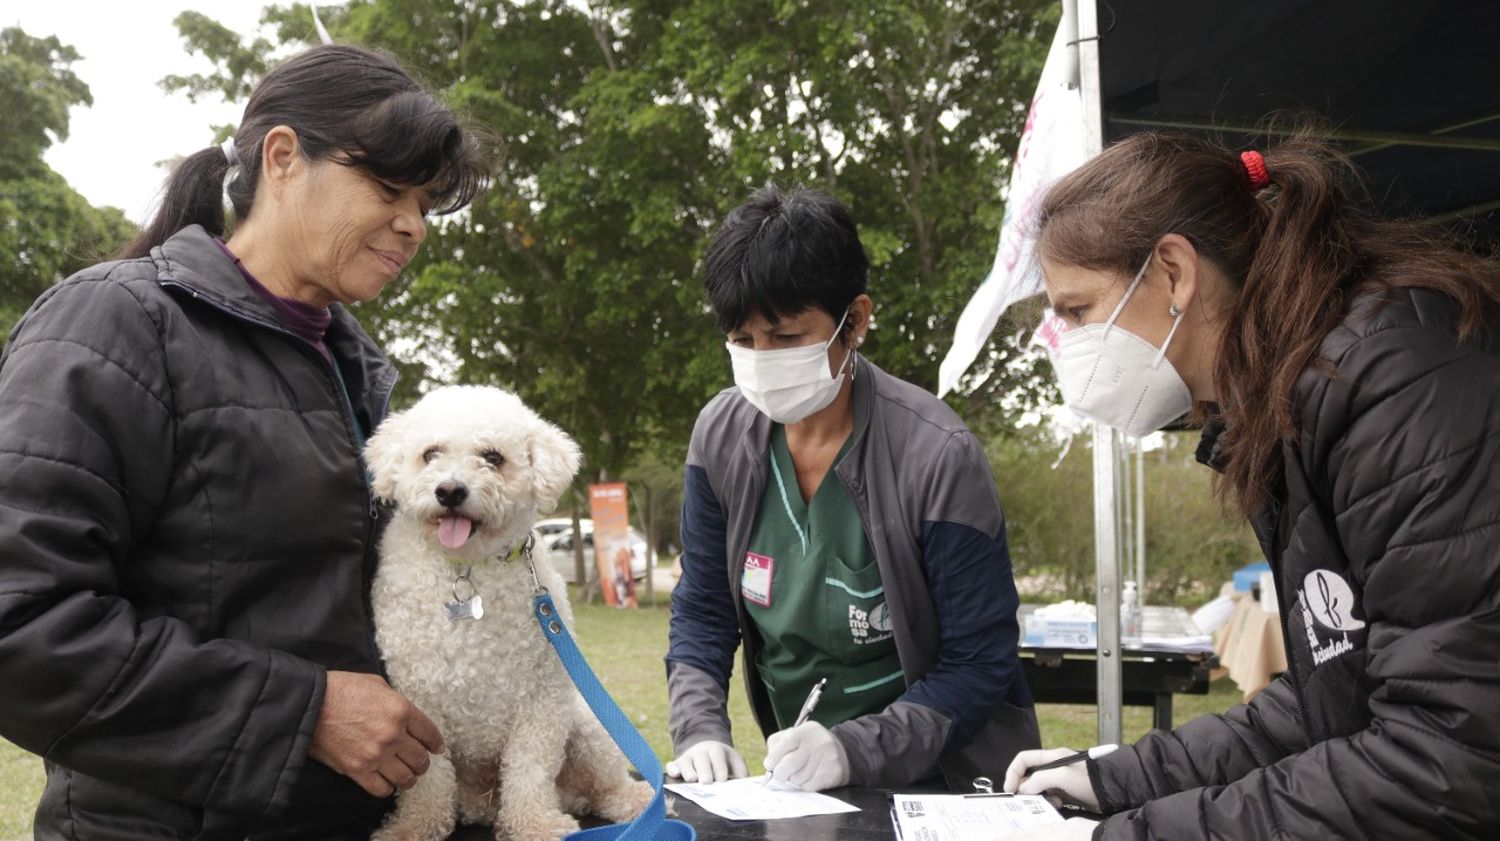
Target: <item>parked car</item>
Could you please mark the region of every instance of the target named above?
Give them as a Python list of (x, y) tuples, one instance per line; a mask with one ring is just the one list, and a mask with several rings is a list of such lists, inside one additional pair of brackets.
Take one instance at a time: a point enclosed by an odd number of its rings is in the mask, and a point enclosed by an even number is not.
[[(549, 518), (537, 522), (534, 527), (538, 537), (534, 555), (535, 561), (551, 563), (566, 582), (576, 582), (576, 570), (573, 546), (572, 519), (568, 518)], [(643, 580), (647, 570), (647, 543), (643, 536), (633, 527), (628, 530), (630, 543), (632, 575), (635, 580)], [(583, 544), (584, 563), (588, 569), (595, 569), (593, 521), (583, 517), (579, 523)]]

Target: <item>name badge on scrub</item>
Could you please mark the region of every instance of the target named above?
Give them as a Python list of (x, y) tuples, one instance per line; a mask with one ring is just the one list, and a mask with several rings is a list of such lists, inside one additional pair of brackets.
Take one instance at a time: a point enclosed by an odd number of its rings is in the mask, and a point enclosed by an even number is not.
[(763, 607), (770, 607), (771, 601), (774, 560), (770, 557), (747, 552), (741, 582), (742, 594), (746, 600)]

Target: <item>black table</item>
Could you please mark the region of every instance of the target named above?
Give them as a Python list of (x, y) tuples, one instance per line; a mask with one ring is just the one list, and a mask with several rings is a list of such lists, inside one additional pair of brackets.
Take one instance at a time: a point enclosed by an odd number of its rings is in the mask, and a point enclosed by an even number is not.
[[(1154, 707), (1154, 727), (1169, 730), (1173, 727), (1173, 694), (1209, 694), (1210, 671), (1217, 665), (1217, 658), (1210, 652), (1177, 652), (1126, 648), (1122, 662), (1122, 701), (1125, 705)], [(1020, 651), (1023, 667), (1035, 701), (1043, 703), (1097, 704), (1097, 669), (1096, 654), (1093, 650), (1021, 647)]]

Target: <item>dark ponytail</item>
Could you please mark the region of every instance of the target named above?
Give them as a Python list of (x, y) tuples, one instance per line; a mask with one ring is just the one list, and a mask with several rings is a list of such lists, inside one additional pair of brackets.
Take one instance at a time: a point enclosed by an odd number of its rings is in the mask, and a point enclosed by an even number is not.
[[(238, 164), (226, 188), (236, 219), (243, 220), (251, 214), (260, 175), (262, 141), (270, 130), (282, 124), (297, 132), (301, 154), (313, 161), (329, 159), (364, 170), (390, 183), (428, 187), (435, 201), (432, 213), (450, 213), (469, 204), (484, 184), (488, 172), (474, 137), (434, 95), (421, 86), (395, 59), (385, 53), (352, 45), (318, 45), (291, 57), (271, 69), (254, 88), (233, 140)], [(196, 223), (215, 236), (225, 235), (225, 177), (231, 169), (221, 146), (199, 151), (181, 161), (170, 176), (157, 215), (118, 256), (125, 259), (142, 257), (183, 228)]]
[(1212, 377), (1225, 429), (1218, 442), (1223, 468), (1220, 496), (1248, 514), (1258, 511), (1283, 482), (1282, 442), (1297, 435), (1294, 401), (1297, 381), (1307, 367), (1322, 364), (1317, 355), (1324, 339), (1343, 321), (1354, 298), (1367, 291), (1400, 287), (1426, 288), (1447, 295), (1461, 307), (1460, 338), (1500, 312), (1500, 269), (1457, 248), (1430, 224), (1384, 219), (1369, 210), (1355, 166), (1310, 128), (1302, 128), (1262, 153), (1271, 184), (1256, 190), (1237, 151), (1194, 136), (1166, 133), (1138, 133), (1110, 147), (1050, 188), (1038, 214), (1039, 253), (1059, 262), (1130, 277), (1162, 235), (1178, 232), (1224, 272), (1237, 297), (1227, 312)]
[(189, 155), (175, 166), (162, 192), (160, 206), (150, 223), (117, 255), (120, 260), (143, 257), (179, 230), (196, 223), (215, 236), (223, 236), (225, 229), (224, 182), (229, 166), (222, 149), (216, 146)]

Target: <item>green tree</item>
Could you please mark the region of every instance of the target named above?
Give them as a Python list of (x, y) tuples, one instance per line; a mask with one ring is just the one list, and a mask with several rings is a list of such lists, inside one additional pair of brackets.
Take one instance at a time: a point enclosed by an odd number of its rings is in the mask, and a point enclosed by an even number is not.
[[(877, 328), (865, 350), (896, 375), (932, 388), (958, 312), (991, 263), (1003, 208), (998, 197), (1045, 51), (1055, 4), (1045, 0), (862, 0), (856, 4), (775, 0), (595, 0), (586, 7), (559, 0), (430, 4), (410, 0), (371, 0), (321, 12), (334, 37), (381, 47), (405, 60), (487, 133), (493, 158), (493, 189), (470, 210), (436, 229), (406, 281), (360, 315), (418, 380), (441, 377), (506, 385), (579, 438), (595, 476), (617, 478), (642, 460), (678, 463), (701, 403), (729, 381), (729, 367), (703, 301), (698, 263), (717, 220), (766, 180), (823, 187), (851, 203), (871, 257)], [(220, 62), (218, 74), (167, 80), (188, 90), (244, 91), (269, 47), (189, 19), (188, 47)], [(265, 12), (280, 44), (314, 41), (310, 9), (298, 4)], [(991, 412), (994, 396), (1026, 379), (1002, 369), (965, 410)]]
[[(1024, 598), (1045, 601), (1066, 598), (1093, 601), (1096, 560), (1091, 508), (1093, 456), (1089, 435), (1079, 435), (1063, 448), (1050, 432), (1032, 427), (1012, 434), (990, 438), (986, 449), (996, 476), (1007, 520), (1007, 536), (1016, 577)], [(1213, 472), (1195, 461), (1198, 433), (1166, 433), (1162, 447), (1144, 457), (1146, 603), (1196, 606), (1211, 599), (1236, 568), (1262, 558), (1256, 539), (1241, 515), (1223, 510), (1213, 494)]]
[(118, 209), (95, 209), (44, 163), (42, 156), (52, 143), (67, 140), (70, 107), (93, 104), (90, 91), (69, 66), (80, 58), (75, 50), (54, 37), (32, 38), (16, 26), (0, 30), (0, 113), (7, 115), (0, 138), (0, 252), (8, 256), (0, 265), (0, 323), (6, 330), (44, 289), (124, 243), (134, 230)]

